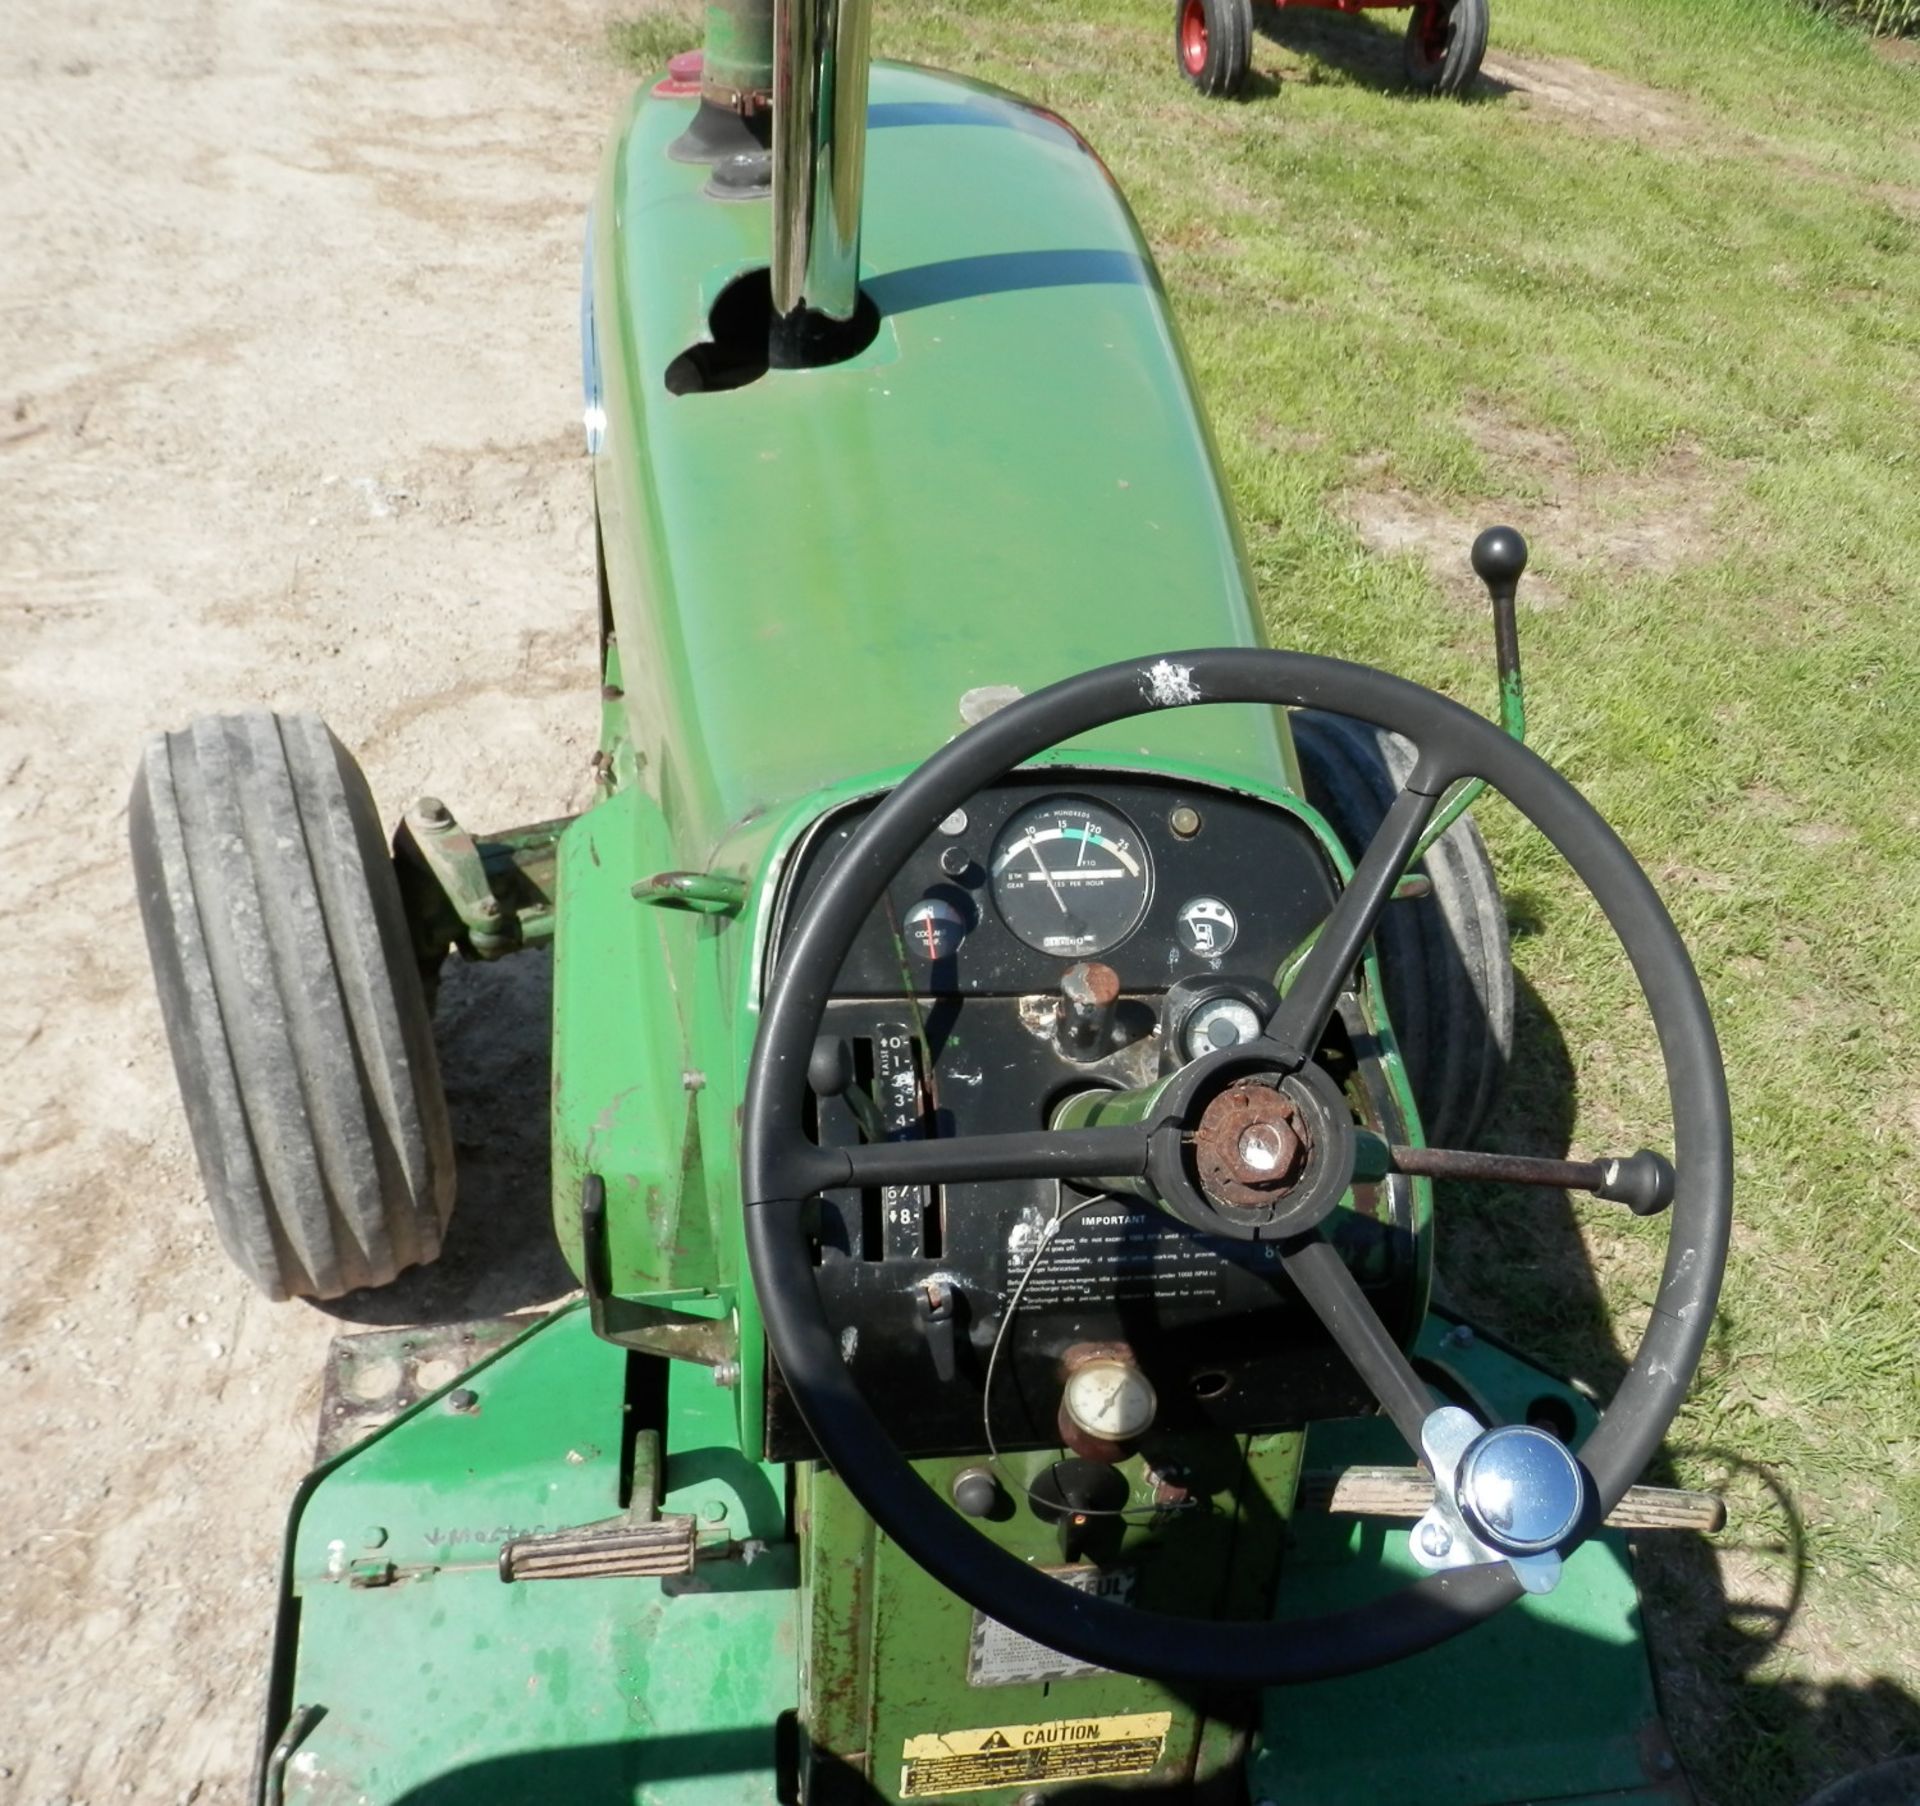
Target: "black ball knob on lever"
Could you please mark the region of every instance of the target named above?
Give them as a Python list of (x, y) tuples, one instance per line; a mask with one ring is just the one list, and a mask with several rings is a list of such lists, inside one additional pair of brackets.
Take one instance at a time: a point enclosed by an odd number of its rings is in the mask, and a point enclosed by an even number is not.
[(1528, 563), (1528, 547), (1518, 529), (1495, 525), (1482, 531), (1474, 540), (1469, 559), (1488, 592), (1494, 613), (1497, 663), (1500, 687), (1502, 724), (1519, 739), (1525, 728), (1516, 614), (1517, 587)]
[(1503, 586), (1509, 595), (1514, 591), (1527, 566), (1529, 554), (1525, 539), (1516, 529), (1505, 526), (1492, 526), (1483, 531), (1475, 538), (1470, 555), (1472, 567), (1492, 592)]

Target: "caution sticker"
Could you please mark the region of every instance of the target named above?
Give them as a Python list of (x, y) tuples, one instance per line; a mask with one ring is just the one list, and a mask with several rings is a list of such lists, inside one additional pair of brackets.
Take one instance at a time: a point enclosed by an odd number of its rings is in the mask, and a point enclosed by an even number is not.
[(924, 1797), (1063, 1780), (1145, 1774), (1159, 1763), (1171, 1722), (1171, 1711), (980, 1728), (911, 1737), (903, 1744), (902, 1797)]

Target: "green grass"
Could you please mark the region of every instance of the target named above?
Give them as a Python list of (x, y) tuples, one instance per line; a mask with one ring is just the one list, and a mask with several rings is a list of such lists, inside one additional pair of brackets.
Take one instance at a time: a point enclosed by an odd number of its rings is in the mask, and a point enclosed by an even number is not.
[[(1649, 865), (1694, 950), (1723, 1034), (1737, 1117), (1739, 1229), (1708, 1363), (1669, 1445), (1674, 1477), (1727, 1488), (1735, 1516), (1718, 1565), (1699, 1547), (1660, 1546), (1646, 1560), (1653, 1633), (1676, 1735), (1704, 1800), (1784, 1806), (1871, 1757), (1920, 1746), (1920, 558), (1920, 71), (1877, 58), (1858, 34), (1788, 0), (1636, 0), (1604, 7), (1498, 0), (1492, 52), (1573, 87), (1571, 103), (1491, 89), (1469, 105), (1417, 102), (1395, 88), (1401, 16), (1291, 19), (1255, 47), (1256, 89), (1242, 105), (1203, 104), (1173, 74), (1168, 6), (1121, 0), (926, 0), (879, 10), (879, 48), (1003, 84), (1065, 112), (1107, 158), (1155, 248), (1214, 421), (1276, 642), (1366, 659), (1491, 705), (1489, 630), (1460, 572), (1473, 530), (1509, 518), (1533, 539), (1540, 579), (1521, 593), (1534, 740), (1587, 791)], [(1515, 957), (1527, 987), (1523, 1055), (1493, 1139), (1601, 1148), (1666, 1134), (1654, 1055), (1624, 963), (1556, 859), (1499, 805), (1483, 813), (1517, 922)], [(1454, 1289), (1536, 1351), (1605, 1383), (1644, 1311), (1660, 1249), (1658, 1228), (1511, 1199), (1450, 1199), (1441, 1257)], [(1352, 524), (1383, 503), (1455, 526), (1450, 545), (1377, 556)], [(650, 64), (694, 38), (689, 11), (636, 28), (621, 46)]]

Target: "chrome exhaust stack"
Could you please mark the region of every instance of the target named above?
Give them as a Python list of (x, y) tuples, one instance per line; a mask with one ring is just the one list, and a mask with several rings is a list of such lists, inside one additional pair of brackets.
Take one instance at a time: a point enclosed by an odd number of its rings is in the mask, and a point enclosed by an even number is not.
[(775, 0), (772, 147), (772, 363), (789, 369), (835, 361), (864, 343), (858, 277), (869, 66), (871, 0)]

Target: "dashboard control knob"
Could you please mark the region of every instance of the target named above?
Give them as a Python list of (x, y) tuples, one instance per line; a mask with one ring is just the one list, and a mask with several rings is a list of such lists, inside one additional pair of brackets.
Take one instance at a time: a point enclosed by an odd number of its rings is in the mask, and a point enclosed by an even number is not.
[(807, 1075), (810, 1088), (816, 1096), (824, 1098), (841, 1095), (852, 1084), (855, 1074), (853, 1051), (848, 1041), (842, 1037), (828, 1035), (817, 1038), (809, 1057)]
[(1113, 968), (1102, 963), (1082, 961), (1070, 968), (1062, 978), (1057, 1040), (1061, 1050), (1070, 1059), (1087, 1060), (1100, 1058), (1110, 1052), (1113, 1020), (1120, 993), (1120, 980)]
[(985, 1467), (975, 1466), (963, 1469), (954, 1476), (949, 1490), (955, 1508), (965, 1516), (982, 1519), (993, 1518), (1005, 1508), (1005, 1496), (997, 1479)]

